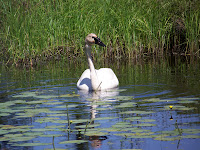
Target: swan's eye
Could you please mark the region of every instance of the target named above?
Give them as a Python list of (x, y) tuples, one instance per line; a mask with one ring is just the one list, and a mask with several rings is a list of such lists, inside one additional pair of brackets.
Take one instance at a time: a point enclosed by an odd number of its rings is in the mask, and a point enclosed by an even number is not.
[(91, 37), (95, 40), (95, 44), (98, 44), (100, 40), (98, 37)]
[(104, 47), (107, 46), (99, 39), (101, 38), (95, 37), (91, 37), (94, 38), (95, 42), (95, 44), (97, 44)]

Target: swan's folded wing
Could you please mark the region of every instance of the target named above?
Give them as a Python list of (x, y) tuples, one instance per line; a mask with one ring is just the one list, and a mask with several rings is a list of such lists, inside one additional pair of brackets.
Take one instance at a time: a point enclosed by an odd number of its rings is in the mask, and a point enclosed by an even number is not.
[(98, 70), (97, 69), (97, 74), (98, 78), (101, 83), (101, 89), (107, 89), (114, 88), (118, 87), (119, 83), (119, 82), (115, 74), (112, 69), (108, 68), (102, 68)]

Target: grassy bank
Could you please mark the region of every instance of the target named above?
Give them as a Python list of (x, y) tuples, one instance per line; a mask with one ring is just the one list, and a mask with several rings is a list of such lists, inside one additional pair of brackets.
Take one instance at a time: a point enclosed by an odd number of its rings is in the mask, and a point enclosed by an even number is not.
[(1, 49), (0, 56), (5, 62), (16, 63), (26, 63), (30, 64), (39, 62), (41, 60), (67, 58), (78, 58), (84, 55), (83, 47), (84, 45), (84, 39), (87, 34), (92, 32), (97, 34), (107, 46), (107, 47), (100, 52), (101, 57), (118, 58), (122, 58), (127, 57), (131, 58), (146, 54), (151, 54), (162, 55), (168, 52), (172, 53), (178, 49), (183, 48), (182, 52), (190, 54), (199, 55), (200, 23), (200, 2), (197, 0), (190, 1), (186, 0), (141, 0), (137, 1), (127, 0), (98, 0), (94, 1), (86, 0), (73, 0), (68, 1), (60, 0), (56, 1), (40, 0), (0, 0), (1, 30), (0, 36), (1, 44)]

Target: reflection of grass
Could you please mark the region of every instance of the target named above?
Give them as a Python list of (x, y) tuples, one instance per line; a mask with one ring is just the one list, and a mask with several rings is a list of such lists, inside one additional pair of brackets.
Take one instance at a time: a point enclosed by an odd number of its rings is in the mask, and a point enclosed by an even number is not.
[(173, 21), (180, 17), (185, 23), (187, 43), (190, 47), (191, 51), (197, 52), (199, 43), (198, 38), (200, 29), (199, 28), (199, 16), (200, 12), (198, 11), (200, 6), (199, 2), (193, 2), (185, 0), (175, 1), (171, 0), (167, 1), (162, 0), (156, 1), (152, 0), (142, 1), (129, 1), (125, 0), (117, 1), (92, 1), (87, 0), (77, 1), (49, 1), (45, 0), (41, 1), (37, 0), (33, 1), (23, 0), (25, 1), (19, 1), (3, 0), (0, 2), (1, 14), (1, 32), (0, 36), (1, 40), (1, 51), (0, 56), (8, 59), (16, 63), (21, 61), (33, 64), (41, 59), (46, 60), (56, 55), (55, 59), (65, 56), (72, 58), (74, 56), (84, 56), (83, 43), (86, 34), (93, 32), (97, 33), (107, 45), (107, 47), (103, 52), (102, 56), (117, 58), (128, 57), (132, 57), (136, 54), (145, 53), (163, 53), (165, 48), (169, 47)]

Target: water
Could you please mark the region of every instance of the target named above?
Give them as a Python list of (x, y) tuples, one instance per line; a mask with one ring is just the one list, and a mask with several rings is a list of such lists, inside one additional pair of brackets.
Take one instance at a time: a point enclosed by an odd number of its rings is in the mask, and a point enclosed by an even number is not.
[(87, 62), (75, 63), (70, 63), (60, 62), (55, 64), (51, 64), (35, 68), (25, 68), (23, 69), (12, 67), (7, 68), (1, 65), (0, 72), (0, 95), (1, 99), (0, 108), (0, 137), (1, 149), (103, 149), (170, 149), (185, 149), (183, 150), (191, 149), (195, 150), (199, 149), (200, 143), (200, 122), (199, 118), (200, 82), (200, 67), (199, 63), (189, 63), (177, 62), (173, 63), (148, 61), (148, 62), (135, 64), (131, 62), (127, 63), (99, 63), (94, 65), (97, 67), (106, 67), (110, 66), (118, 77), (120, 84), (119, 88), (111, 91), (91, 93), (81, 92), (76, 89), (76, 82), (83, 72), (87, 67)]

